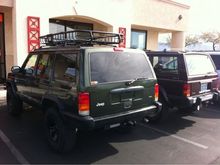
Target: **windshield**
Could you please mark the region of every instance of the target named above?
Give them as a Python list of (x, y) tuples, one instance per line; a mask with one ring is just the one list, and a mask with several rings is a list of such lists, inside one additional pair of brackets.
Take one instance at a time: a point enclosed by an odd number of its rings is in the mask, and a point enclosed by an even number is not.
[(91, 53), (90, 57), (91, 69), (91, 81), (94, 81), (98, 83), (114, 82), (119, 81), (131, 80), (141, 78), (154, 78), (154, 75), (151, 68), (149, 63), (146, 58), (145, 54), (138, 53), (118, 52), (97, 52), (95, 53)]
[(188, 70), (188, 74), (191, 75), (198, 75), (211, 73), (215, 73), (215, 68), (209, 56), (200, 54), (193, 54), (191, 55), (187, 55), (185, 56), (187, 68)]

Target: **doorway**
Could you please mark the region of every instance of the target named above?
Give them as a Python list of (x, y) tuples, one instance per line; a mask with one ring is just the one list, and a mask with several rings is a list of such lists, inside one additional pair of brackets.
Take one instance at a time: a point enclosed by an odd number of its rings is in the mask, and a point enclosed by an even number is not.
[(5, 45), (4, 30), (4, 14), (2, 13), (0, 13), (0, 84), (4, 83), (6, 78), (6, 72), (5, 57)]

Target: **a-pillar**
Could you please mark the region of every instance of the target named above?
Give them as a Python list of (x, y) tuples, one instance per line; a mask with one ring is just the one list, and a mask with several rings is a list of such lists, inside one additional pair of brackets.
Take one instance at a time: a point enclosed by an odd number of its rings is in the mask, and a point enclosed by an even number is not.
[(183, 32), (172, 32), (171, 46), (171, 50), (178, 51), (184, 51), (185, 49), (185, 33)]

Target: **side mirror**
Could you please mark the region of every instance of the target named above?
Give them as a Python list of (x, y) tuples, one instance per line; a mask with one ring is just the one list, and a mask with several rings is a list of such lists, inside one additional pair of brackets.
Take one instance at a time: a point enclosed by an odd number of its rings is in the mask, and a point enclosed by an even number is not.
[(28, 68), (25, 70), (25, 74), (30, 75), (31, 75), (35, 72), (34, 71), (32, 68)]
[(13, 73), (17, 73), (21, 71), (21, 68), (18, 66), (12, 66), (11, 69), (12, 74)]

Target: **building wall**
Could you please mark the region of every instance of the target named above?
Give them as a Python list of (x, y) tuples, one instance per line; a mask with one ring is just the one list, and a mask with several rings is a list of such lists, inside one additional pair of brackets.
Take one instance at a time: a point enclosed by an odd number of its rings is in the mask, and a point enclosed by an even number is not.
[[(16, 38), (17, 43), (17, 49), (15, 53), (17, 54), (17, 61), (14, 62), (21, 65), (25, 58), (27, 54), (27, 28), (26, 26), (27, 16), (35, 16), (40, 17), (41, 36), (49, 33), (49, 18), (54, 18), (63, 16), (80, 15), (92, 17), (109, 24), (113, 26), (113, 32), (118, 32), (118, 27), (127, 27), (129, 35), (130, 22), (129, 21), (131, 17), (130, 10), (131, 12), (131, 0), (101, 0), (103, 1), (97, 0), (90, 1), (86, 0), (75, 1), (73, 0), (65, 0), (65, 4), (63, 0), (39, 0), (35, 1), (31, 0), (14, 0), (14, 6), (16, 9), (16, 18), (13, 20), (16, 21), (15, 30), (20, 32), (15, 34), (14, 38)], [(129, 37), (127, 37), (127, 46), (129, 47), (130, 42), (129, 41)], [(100, 29), (97, 25), (98, 31)]]
[[(157, 28), (163, 31), (185, 31), (187, 30), (188, 18), (188, 12), (189, 6), (183, 5), (172, 1), (166, 0), (136, 0), (134, 1), (133, 2), (133, 17), (132, 24), (136, 25), (143, 26), (150, 28)], [(178, 19), (179, 15), (182, 15), (182, 20)]]
[[(75, 16), (80, 16), (83, 21), (83, 17), (94, 18), (94, 30), (106, 30), (114, 32), (118, 32), (119, 27), (126, 27), (126, 46), (130, 47), (131, 27), (137, 27), (137, 29), (148, 31), (147, 49), (156, 50), (157, 48), (158, 36), (159, 32), (182, 32), (186, 30), (188, 18), (188, 7), (168, 0), (91, 0), (93, 1), (85, 0), (10, 0), (4, 0), (8, 4), (12, 3), (13, 5), (12, 15), (13, 39), (14, 43), (13, 47), (14, 61), (14, 65), (21, 65), (26, 57), (28, 52), (27, 45), (27, 16), (31, 16), (40, 17), (40, 31), (41, 35), (49, 34), (49, 18), (61, 18), (75, 21)], [(10, 45), (8, 42), (7, 49), (12, 50)], [(182, 14), (182, 18), (180, 21), (177, 17)], [(0, 3), (1, 6), (2, 1)], [(102, 26), (107, 25), (109, 26)]]

